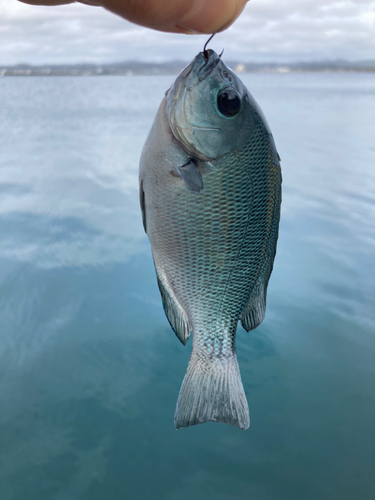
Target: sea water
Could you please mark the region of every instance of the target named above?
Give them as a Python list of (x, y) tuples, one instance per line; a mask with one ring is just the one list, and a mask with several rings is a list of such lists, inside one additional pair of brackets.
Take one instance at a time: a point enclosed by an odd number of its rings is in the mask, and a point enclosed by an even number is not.
[(0, 500), (351, 500), (375, 499), (375, 76), (370, 74), (243, 74), (243, 80), (267, 116), (283, 163), (283, 202), (277, 255), (269, 286), (266, 319), (260, 327), (248, 334), (239, 326), (237, 338), (238, 357), (251, 415), (251, 429), (244, 431), (222, 424), (209, 423), (177, 431), (172, 424), (176, 400), (189, 358), (191, 341), (184, 348), (171, 330), (163, 312), (147, 238), (144, 233), (138, 203), (137, 169), (142, 146), (160, 102), (175, 76), (93, 77), (3, 77), (0, 85)]

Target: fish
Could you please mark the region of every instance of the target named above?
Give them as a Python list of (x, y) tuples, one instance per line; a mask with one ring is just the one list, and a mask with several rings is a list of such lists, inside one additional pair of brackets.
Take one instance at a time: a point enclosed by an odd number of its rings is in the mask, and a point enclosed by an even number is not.
[(236, 73), (227, 67), (218, 54), (210, 49), (199, 53), (187, 67), (183, 69), (163, 98), (141, 154), (139, 176), (140, 203), (144, 228), (149, 239), (164, 311), (171, 327), (184, 346), (192, 333), (193, 338), (191, 355), (177, 400), (174, 422), (177, 429), (211, 421), (229, 424), (245, 430), (249, 427), (250, 421), (248, 405), (238, 365), (235, 342), (237, 326), (239, 321), (247, 332), (255, 328), (264, 320), (268, 282), (273, 268), (279, 229), (281, 194), (281, 177), (280, 160), (271, 131), (262, 111)]

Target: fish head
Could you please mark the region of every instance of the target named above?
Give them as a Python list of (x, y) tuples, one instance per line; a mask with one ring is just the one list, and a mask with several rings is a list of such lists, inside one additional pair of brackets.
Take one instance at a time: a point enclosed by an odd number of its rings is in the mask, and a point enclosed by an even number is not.
[(195, 58), (180, 74), (167, 94), (167, 117), (170, 128), (174, 136), (186, 151), (194, 158), (205, 161), (213, 160), (233, 151), (238, 151), (246, 144), (255, 128), (258, 117), (256, 104), (244, 85), (234, 72), (228, 68), (212, 49), (198, 54)]

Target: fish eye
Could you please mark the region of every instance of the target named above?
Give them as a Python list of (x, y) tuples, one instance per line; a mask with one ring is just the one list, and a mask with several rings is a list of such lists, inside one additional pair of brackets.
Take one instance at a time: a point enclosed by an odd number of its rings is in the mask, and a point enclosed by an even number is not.
[(226, 117), (232, 117), (238, 114), (241, 108), (241, 101), (238, 95), (233, 91), (228, 89), (218, 95), (217, 100), (218, 109), (220, 113)]

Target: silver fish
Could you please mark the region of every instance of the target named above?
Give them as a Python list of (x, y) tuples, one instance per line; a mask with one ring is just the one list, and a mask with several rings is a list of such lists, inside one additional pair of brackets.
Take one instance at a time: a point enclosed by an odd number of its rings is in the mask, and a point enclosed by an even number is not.
[(175, 427), (180, 428), (209, 421), (223, 422), (245, 429), (249, 427), (249, 411), (236, 357), (235, 338), (238, 320), (247, 332), (257, 327), (265, 316), (266, 293), (276, 251), (281, 201), (281, 173), (278, 155), (272, 135), (262, 111), (236, 74), (228, 68), (214, 51), (205, 49), (180, 74), (162, 101), (142, 153), (140, 165), (140, 198), (144, 227), (150, 241), (160, 291), (165, 312), (173, 330), (184, 345), (193, 332), (193, 346), (191, 356), (178, 398), (175, 416)]

